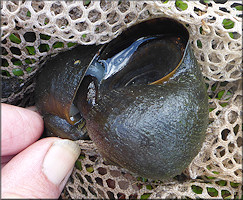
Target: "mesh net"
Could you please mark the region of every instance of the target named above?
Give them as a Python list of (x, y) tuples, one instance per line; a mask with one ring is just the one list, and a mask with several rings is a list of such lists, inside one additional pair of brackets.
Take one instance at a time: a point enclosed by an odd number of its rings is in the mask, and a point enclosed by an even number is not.
[(204, 0), (196, 1), (86, 1), (2, 1), (1, 8), (1, 33), (2, 63), (1, 67), (3, 88), (2, 102), (23, 106), (34, 103), (32, 93), (35, 87), (35, 76), (42, 64), (49, 56), (72, 47), (77, 43), (86, 45), (107, 43), (123, 31), (127, 27), (153, 17), (171, 17), (177, 19), (188, 28), (191, 36), (191, 43), (196, 57), (202, 70), (208, 90), (210, 113), (210, 124), (207, 131), (207, 135), (201, 151), (182, 175), (168, 182), (163, 182), (136, 177), (125, 170), (118, 167), (106, 164), (91, 141), (78, 141), (82, 153), (70, 178), (62, 194), (62, 198), (195, 198), (241, 198), (242, 176), (242, 121), (241, 117), (242, 91), (241, 71), (242, 53), (242, 1), (217, 0), (211, 1)]

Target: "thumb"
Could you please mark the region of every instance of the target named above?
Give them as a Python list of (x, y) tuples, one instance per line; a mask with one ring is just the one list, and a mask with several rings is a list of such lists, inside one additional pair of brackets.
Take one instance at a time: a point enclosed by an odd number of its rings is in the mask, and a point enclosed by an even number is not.
[(62, 191), (72, 171), (74, 164), (80, 153), (80, 149), (78, 145), (74, 142), (69, 140), (56, 138), (45, 138), (33, 144), (17, 155), (6, 164), (2, 169), (2, 198), (53, 198), (57, 199)]

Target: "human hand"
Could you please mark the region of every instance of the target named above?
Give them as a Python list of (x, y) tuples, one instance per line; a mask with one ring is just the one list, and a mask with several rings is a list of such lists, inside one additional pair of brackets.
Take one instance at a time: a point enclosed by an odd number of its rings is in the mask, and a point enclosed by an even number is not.
[(57, 199), (62, 191), (72, 171), (74, 164), (80, 153), (80, 150), (77, 144), (69, 140), (51, 137), (37, 141), (43, 132), (44, 124), (40, 115), (34, 111), (2, 103), (1, 106), (2, 115), (1, 120), (1, 173), (2, 177), (1, 192), (1, 198), (53, 198)]

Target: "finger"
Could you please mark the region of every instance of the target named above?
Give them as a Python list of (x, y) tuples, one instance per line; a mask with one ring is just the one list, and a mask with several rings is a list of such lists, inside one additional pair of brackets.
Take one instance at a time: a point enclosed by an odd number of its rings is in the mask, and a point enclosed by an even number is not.
[(1, 157), (1, 168), (2, 168), (15, 156), (13, 155), (9, 156), (5, 156)]
[(6, 163), (10, 161), (14, 156), (15, 155), (10, 155), (12, 156), (5, 156), (1, 157), (1, 164), (4, 163)]
[(2, 168), (2, 197), (6, 198), (58, 198), (60, 194), (63, 189), (65, 184), (69, 177), (73, 168), (74, 164), (80, 153), (80, 149), (78, 145), (74, 142), (69, 140), (56, 138), (47, 138), (40, 140), (29, 147), (17, 155), (8, 163)]
[(2, 103), (1, 106), (2, 111), (1, 124), (1, 131), (2, 135), (1, 140), (1, 155), (3, 156), (16, 154), (21, 151), (28, 146), (36, 141), (41, 135), (43, 131), (44, 125), (42, 117), (37, 113), (33, 111), (18, 107)]

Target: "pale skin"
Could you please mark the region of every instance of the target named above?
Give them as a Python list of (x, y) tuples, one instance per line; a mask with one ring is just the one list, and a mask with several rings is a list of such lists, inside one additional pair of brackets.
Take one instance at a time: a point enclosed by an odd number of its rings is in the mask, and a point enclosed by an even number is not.
[(1, 110), (2, 113), (1, 118), (1, 198), (8, 198), (58, 198), (60, 195), (71, 173), (75, 160), (70, 159), (71, 161), (70, 168), (68, 168), (64, 178), (58, 179), (51, 177), (51, 182), (43, 171), (43, 161), (49, 150), (57, 140), (59, 143), (62, 139), (52, 137), (39, 140), (44, 128), (44, 123), (42, 118), (39, 113), (33, 111), (33, 108), (27, 109), (22, 108), (1, 103)]

